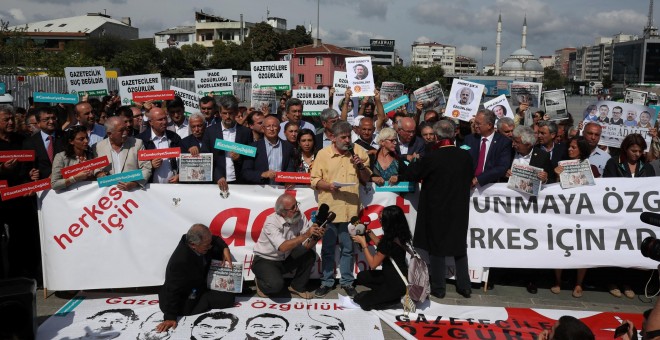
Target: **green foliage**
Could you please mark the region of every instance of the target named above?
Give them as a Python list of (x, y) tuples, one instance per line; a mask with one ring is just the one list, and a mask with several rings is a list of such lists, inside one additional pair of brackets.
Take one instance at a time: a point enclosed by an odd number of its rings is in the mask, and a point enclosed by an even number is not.
[(439, 66), (430, 67), (425, 69), (417, 66), (408, 66), (396, 65), (391, 67), (373, 66), (374, 81), (378, 85), (385, 81), (391, 81), (403, 83), (406, 89), (411, 90), (415, 90), (423, 86), (438, 80), (443, 87), (445, 85), (444, 70)]
[(282, 37), (282, 50), (287, 49), (313, 44), (313, 39), (310, 34), (306, 31), (305, 27), (301, 25), (297, 25), (295, 29), (287, 31)]
[(547, 67), (544, 69), (543, 84), (543, 89), (548, 90), (560, 89), (564, 88), (565, 79), (559, 72), (552, 67)]
[(213, 44), (212, 52), (209, 61), (209, 68), (226, 69), (249, 69), (250, 57), (249, 51), (245, 48), (245, 44), (241, 46), (231, 42), (226, 43), (222, 41), (216, 40)]
[(39, 66), (37, 61), (40, 59), (40, 50), (32, 48), (31, 41), (25, 37), (26, 27), (9, 30), (9, 23), (0, 19), (0, 74), (27, 74), (35, 71)]
[(186, 66), (190, 69), (195, 70), (199, 70), (208, 68), (209, 60), (208, 52), (206, 48), (199, 44), (194, 44), (190, 45), (184, 45), (180, 48), (186, 63)]
[(185, 76), (183, 75), (191, 74), (193, 70), (189, 69), (186, 62), (183, 52), (179, 49), (175, 47), (169, 47), (162, 50), (161, 54), (163, 61), (160, 66), (161, 72), (162, 77), (171, 78), (179, 78)]
[(275, 32), (272, 26), (265, 22), (260, 22), (250, 29), (250, 33), (243, 43), (243, 47), (248, 50), (252, 61), (269, 61), (278, 60), (278, 52), (282, 50), (281, 35)]
[(613, 82), (610, 76), (608, 75), (607, 75), (602, 78), (602, 84), (604, 89), (611, 89), (613, 85)]
[(162, 63), (161, 57), (161, 53), (154, 45), (152, 39), (128, 40), (128, 45), (126, 49), (116, 54), (110, 63), (111, 67), (117, 68), (121, 70), (121, 75), (123, 76), (141, 74), (156, 73), (160, 72), (160, 67)]

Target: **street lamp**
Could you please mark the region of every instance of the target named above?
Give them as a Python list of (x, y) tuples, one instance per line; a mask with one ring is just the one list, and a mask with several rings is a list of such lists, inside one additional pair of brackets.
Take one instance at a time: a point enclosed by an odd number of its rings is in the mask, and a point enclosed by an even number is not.
[(481, 73), (483, 75), (484, 66), (483, 57), (484, 51), (488, 50), (486, 46), (482, 46), (481, 49), (481, 64), (482, 68)]

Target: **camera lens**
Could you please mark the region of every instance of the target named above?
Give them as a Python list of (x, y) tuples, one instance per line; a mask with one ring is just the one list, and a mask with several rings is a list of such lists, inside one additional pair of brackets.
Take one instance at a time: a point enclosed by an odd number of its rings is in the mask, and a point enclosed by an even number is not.
[(647, 237), (642, 241), (641, 246), (641, 252), (644, 257), (650, 258), (656, 261), (660, 261), (660, 243), (657, 238), (651, 237)]

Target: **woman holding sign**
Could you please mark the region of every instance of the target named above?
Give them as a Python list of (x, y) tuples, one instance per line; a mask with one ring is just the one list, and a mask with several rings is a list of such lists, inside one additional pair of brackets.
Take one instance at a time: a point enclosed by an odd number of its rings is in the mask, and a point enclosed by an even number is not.
[(77, 164), (93, 158), (88, 145), (89, 138), (87, 132), (87, 128), (81, 125), (76, 125), (65, 131), (66, 142), (65, 145), (65, 150), (55, 155), (53, 161), (53, 165), (51, 179), (51, 187), (55, 190), (61, 190), (79, 181), (90, 180), (93, 178), (93, 170), (88, 170), (82, 171), (68, 178), (63, 178), (61, 172), (62, 168)]

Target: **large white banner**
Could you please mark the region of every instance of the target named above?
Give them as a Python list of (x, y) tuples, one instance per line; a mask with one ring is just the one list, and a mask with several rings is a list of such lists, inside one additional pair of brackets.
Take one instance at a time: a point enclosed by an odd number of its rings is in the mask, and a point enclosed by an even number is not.
[[(260, 234), (265, 218), (274, 211), (274, 201), (285, 190), (280, 187), (231, 185), (229, 198), (222, 199), (216, 185), (172, 184), (151, 184), (146, 189), (127, 192), (119, 191), (116, 187), (100, 188), (95, 183), (79, 184), (64, 192), (47, 191), (41, 194), (41, 239), (45, 284), (48, 289), (61, 290), (153, 286), (162, 284), (167, 261), (182, 236), (193, 223), (208, 224), (213, 233), (222, 236), (229, 245), (236, 261), (244, 263), (244, 278), (251, 279), (252, 246)], [(607, 266), (655, 268), (658, 262), (643, 257), (639, 251), (641, 242), (646, 236), (656, 236), (656, 228), (641, 222), (639, 216), (642, 211), (660, 212), (660, 195), (655, 177), (630, 179), (596, 179), (596, 185), (562, 190), (558, 184), (546, 185), (537, 197), (522, 195), (499, 184), (475, 190), (470, 202), (470, 228), (467, 241), (472, 280), (479, 282), (480, 267), (538, 268), (577, 268)], [(385, 206), (398, 205), (405, 211), (410, 227), (414, 232), (418, 194), (375, 193), (370, 187), (367, 193), (362, 189), (363, 204), (376, 234), (381, 234), (378, 214)], [(317, 206), (314, 192), (309, 188), (298, 188), (294, 194), (308, 217)], [(367, 268), (361, 252), (355, 248), (355, 272)], [(444, 211), (436, 211), (438, 227), (442, 227)], [(320, 276), (320, 257), (312, 272), (313, 277)], [(320, 253), (320, 242), (316, 250)]]

